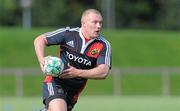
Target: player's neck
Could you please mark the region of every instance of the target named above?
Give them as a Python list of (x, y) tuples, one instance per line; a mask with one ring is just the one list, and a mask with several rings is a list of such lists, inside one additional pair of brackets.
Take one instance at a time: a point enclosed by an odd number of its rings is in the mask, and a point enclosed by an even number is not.
[(82, 29), (82, 32), (81, 32), (84, 38), (86, 43), (92, 39), (88, 36), (87, 35)]
[[(83, 35), (84, 38), (86, 43), (92, 39), (88, 37)], [(83, 34), (83, 33), (82, 32), (82, 34)]]
[(85, 39), (85, 41), (86, 43), (92, 39), (84, 37)]

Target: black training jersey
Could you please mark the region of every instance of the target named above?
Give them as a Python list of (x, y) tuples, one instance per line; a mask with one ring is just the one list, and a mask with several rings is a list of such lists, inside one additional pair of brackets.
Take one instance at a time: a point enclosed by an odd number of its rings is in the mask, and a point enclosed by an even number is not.
[[(68, 63), (73, 66), (79, 69), (90, 69), (95, 67), (100, 64), (107, 64), (111, 69), (111, 48), (110, 44), (105, 38), (100, 35), (97, 38), (89, 40), (90, 41), (86, 42), (85, 39), (82, 34), (80, 28), (73, 28), (65, 27), (67, 28), (62, 28), (52, 32), (45, 33), (46, 38), (48, 47), (49, 46), (54, 45), (60, 45), (60, 58), (64, 61), (66, 70), (67, 66)], [(82, 89), (84, 86), (87, 80), (82, 78), (63, 79), (59, 78), (54, 78), (57, 82), (63, 86), (63, 85), (69, 89), (75, 91)]]

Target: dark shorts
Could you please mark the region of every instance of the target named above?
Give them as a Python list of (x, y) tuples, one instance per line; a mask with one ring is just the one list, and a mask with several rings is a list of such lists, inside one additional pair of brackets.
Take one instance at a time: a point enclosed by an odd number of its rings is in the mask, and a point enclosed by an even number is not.
[(51, 100), (58, 98), (64, 99), (66, 101), (67, 105), (67, 107), (68, 111), (71, 111), (77, 101), (76, 102), (73, 98), (77, 95), (75, 94), (74, 94), (71, 92), (67, 90), (65, 90), (67, 89), (61, 86), (62, 85), (57, 84), (53, 81), (51, 82), (46, 82), (48, 83), (44, 82), (43, 85), (43, 102), (45, 105), (47, 109), (48, 107), (48, 105)]

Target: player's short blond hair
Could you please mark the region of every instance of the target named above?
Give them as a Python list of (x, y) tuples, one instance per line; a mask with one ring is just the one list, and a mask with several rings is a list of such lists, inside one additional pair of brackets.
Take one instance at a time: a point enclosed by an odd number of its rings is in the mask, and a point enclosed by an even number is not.
[(98, 10), (94, 9), (89, 9), (85, 10), (82, 14), (81, 19), (81, 24), (83, 22), (86, 17), (89, 13), (94, 13), (102, 16), (100, 12)]

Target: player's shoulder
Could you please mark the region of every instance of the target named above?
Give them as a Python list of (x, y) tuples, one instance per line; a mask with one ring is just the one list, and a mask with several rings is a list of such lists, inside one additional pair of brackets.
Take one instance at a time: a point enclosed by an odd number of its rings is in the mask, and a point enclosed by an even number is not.
[(67, 27), (60, 28), (55, 30), (56, 31), (60, 31), (58, 32), (63, 31), (72, 31), (73, 32), (74, 31), (79, 32), (80, 28), (78, 27), (71, 27), (67, 26)]
[(110, 43), (104, 36), (100, 35), (99, 35), (96, 40), (97, 40), (105, 44), (106, 45), (111, 46)]
[(59, 33), (68, 33), (75, 32), (79, 33), (80, 29), (79, 27), (71, 28), (68, 26), (66, 27), (57, 29), (53, 31), (45, 33), (45, 34), (47, 37), (50, 36), (55, 35)]
[(79, 32), (80, 30), (80, 28), (79, 27), (75, 27), (71, 28), (72, 27), (66, 27), (65, 30), (71, 32)]

